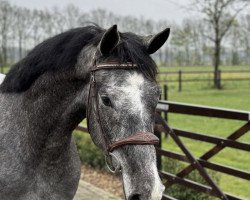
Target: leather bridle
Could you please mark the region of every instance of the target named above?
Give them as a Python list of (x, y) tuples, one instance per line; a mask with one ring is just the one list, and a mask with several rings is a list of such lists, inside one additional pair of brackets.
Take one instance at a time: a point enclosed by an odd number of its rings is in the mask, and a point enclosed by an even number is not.
[(125, 69), (123, 70), (136, 69), (138, 65), (131, 63), (107, 62), (104, 62), (106, 63), (101, 63), (95, 64), (93, 68), (91, 68), (90, 86), (89, 91), (88, 99), (87, 116), (87, 122), (88, 130), (90, 131), (89, 121), (90, 119), (91, 111), (92, 107), (92, 103), (95, 103), (96, 108), (96, 112), (97, 122), (98, 123), (101, 135), (105, 153), (107, 157), (112, 156), (119, 162), (117, 158), (112, 153), (113, 150), (125, 145), (154, 145), (159, 143), (159, 139), (153, 133), (141, 131), (135, 133), (130, 136), (111, 142), (108, 141), (106, 136), (104, 133), (101, 118), (100, 120), (99, 102), (97, 92), (95, 74), (96, 71), (105, 69), (106, 70), (114, 70)]

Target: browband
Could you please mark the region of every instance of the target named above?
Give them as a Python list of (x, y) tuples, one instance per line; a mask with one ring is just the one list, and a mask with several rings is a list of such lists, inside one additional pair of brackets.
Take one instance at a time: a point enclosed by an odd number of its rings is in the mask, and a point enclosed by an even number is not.
[(130, 62), (126, 63), (108, 62), (110, 63), (100, 63), (94, 66), (91, 70), (92, 72), (95, 71), (102, 69), (132, 69), (137, 67), (137, 64), (131, 63)]

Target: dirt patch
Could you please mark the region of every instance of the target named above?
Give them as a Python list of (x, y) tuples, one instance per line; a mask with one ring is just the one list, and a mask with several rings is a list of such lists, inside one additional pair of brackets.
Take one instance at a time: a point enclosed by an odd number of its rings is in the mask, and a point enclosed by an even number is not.
[(109, 173), (107, 171), (95, 169), (87, 165), (82, 165), (81, 170), (82, 172), (81, 179), (94, 185), (110, 193), (114, 194), (114, 195), (123, 199), (124, 199), (123, 196), (122, 183), (119, 177)]

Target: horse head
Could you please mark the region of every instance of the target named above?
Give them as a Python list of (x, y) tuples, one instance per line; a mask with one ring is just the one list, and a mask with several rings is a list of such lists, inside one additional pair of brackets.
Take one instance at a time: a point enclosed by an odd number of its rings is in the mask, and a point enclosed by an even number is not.
[(156, 153), (153, 144), (157, 143), (157, 138), (152, 134), (154, 127), (154, 116), (156, 107), (160, 94), (160, 89), (155, 80), (156, 66), (150, 55), (159, 49), (167, 39), (169, 35), (169, 28), (154, 36), (144, 37), (140, 37), (130, 33), (119, 33), (116, 26), (113, 26), (104, 33), (96, 48), (93, 59), (89, 66), (90, 72), (90, 88), (88, 106), (88, 127), (92, 138), (95, 144), (102, 149), (108, 158), (111, 168), (116, 171), (120, 169), (124, 186), (124, 191), (126, 199), (131, 200), (139, 199), (148, 200), (160, 200), (165, 187), (161, 183), (156, 165)]

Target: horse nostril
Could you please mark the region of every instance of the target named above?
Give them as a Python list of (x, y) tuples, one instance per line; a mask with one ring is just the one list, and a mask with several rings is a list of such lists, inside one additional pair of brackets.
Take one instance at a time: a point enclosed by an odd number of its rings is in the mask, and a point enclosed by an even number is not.
[(130, 195), (132, 196), (128, 199), (131, 200), (141, 200), (140, 197), (140, 195), (138, 194), (133, 194), (135, 195)]

